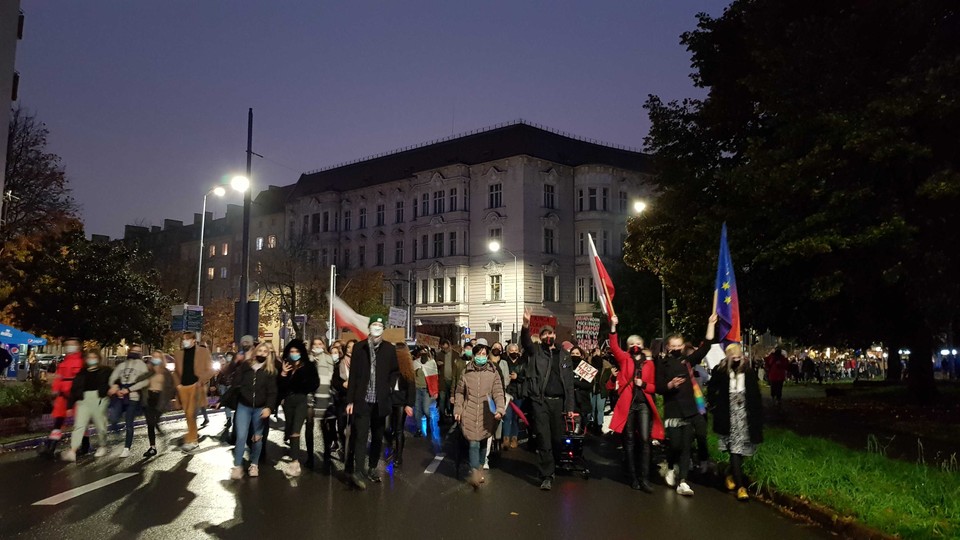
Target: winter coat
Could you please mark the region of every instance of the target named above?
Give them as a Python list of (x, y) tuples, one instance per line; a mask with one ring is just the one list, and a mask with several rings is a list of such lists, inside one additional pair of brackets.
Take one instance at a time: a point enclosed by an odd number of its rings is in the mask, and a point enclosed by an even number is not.
[(507, 378), (508, 382), (506, 392), (511, 395), (514, 399), (523, 397), (521, 393), (526, 376), (526, 357), (521, 355), (515, 363), (508, 358), (500, 362), (507, 362), (510, 374), (516, 373), (516, 379)]
[[(503, 415), (506, 407), (503, 387), (496, 367), (491, 362), (481, 366), (471, 361), (466, 367), (455, 390), (454, 415), (459, 415), (462, 433), (468, 441), (480, 441), (490, 437), (496, 430), (498, 421), (494, 416), (499, 413)], [(496, 408), (495, 412), (490, 412), (489, 397), (493, 398)]]
[(767, 377), (770, 382), (782, 382), (786, 380), (787, 374), (791, 366), (789, 360), (781, 354), (779, 355), (774, 352), (767, 356), (764, 360)]
[(316, 364), (310, 360), (306, 360), (301, 362), (298, 368), (289, 372), (286, 376), (282, 375), (282, 371), (277, 374), (278, 401), (282, 401), (288, 396), (292, 394), (306, 395), (314, 393), (320, 385), (320, 380)]
[(521, 343), (529, 358), (526, 369), (527, 380), (525, 386), (524, 396), (538, 402), (542, 402), (553, 362), (559, 362), (562, 389), (564, 393), (563, 402), (563, 412), (570, 412), (575, 410), (573, 368), (568, 351), (564, 351), (559, 347), (551, 350), (532, 342), (528, 327), (524, 326), (521, 331)]
[(389, 415), (392, 409), (391, 392), (400, 377), (399, 365), (395, 345), (386, 341), (382, 341), (376, 351), (376, 372), (375, 395), (377, 411), (370, 411), (366, 401), (367, 388), (370, 381), (370, 373), (371, 361), (369, 340), (364, 340), (354, 345), (349, 375), (349, 383), (347, 391), (347, 404), (353, 404), (355, 413), (369, 413), (374, 416), (384, 417)]
[[(194, 374), (198, 380), (196, 384), (198, 389), (195, 393), (197, 406), (206, 406), (209, 386), (209, 382), (215, 374), (212, 365), (212, 357), (209, 349), (200, 345), (194, 345), (195, 351), (193, 368)], [(184, 352), (182, 348), (174, 352), (175, 374), (175, 380), (179, 385), (183, 379), (183, 364)]]
[[(625, 426), (633, 400), (634, 392), (640, 389), (635, 383), (636, 373), (636, 365), (631, 355), (620, 347), (617, 334), (611, 333), (609, 337), (611, 348), (618, 365), (617, 383), (619, 388), (619, 394), (609, 428), (620, 434)], [(642, 365), (640, 377), (645, 384), (643, 390), (645, 400), (653, 414), (653, 420), (651, 428), (651, 435), (653, 439), (664, 440), (664, 427), (653, 399), (657, 386), (654, 360), (645, 360)]]
[(277, 401), (277, 374), (268, 374), (265, 366), (255, 371), (249, 362), (245, 362), (239, 366), (235, 379), (240, 389), (239, 403), (255, 408), (268, 408), (272, 411), (276, 411)]
[(74, 379), (74, 383), (70, 392), (70, 404), (83, 400), (85, 383), (88, 377), (95, 377), (97, 380), (97, 387), (100, 398), (105, 398), (108, 394), (110, 387), (110, 381), (111, 371), (106, 367), (101, 366), (97, 369), (92, 371), (84, 369), (79, 372)]
[[(729, 436), (731, 423), (730, 416), (730, 373), (726, 366), (724, 361), (715, 368), (707, 388), (708, 409), (712, 414), (714, 432), (723, 436)], [(763, 425), (762, 400), (758, 377), (752, 369), (747, 369), (744, 374), (744, 385), (748, 431), (751, 443), (758, 444), (763, 442)]]
[[(717, 340), (707, 340), (695, 352), (688, 356), (667, 356), (656, 367), (656, 391), (663, 396), (664, 404), (664, 419), (678, 419), (689, 418), (699, 414), (690, 375), (693, 366), (699, 364), (706, 356), (711, 346)], [(681, 377), (687, 380), (675, 388), (668, 388), (668, 384), (674, 377)]]

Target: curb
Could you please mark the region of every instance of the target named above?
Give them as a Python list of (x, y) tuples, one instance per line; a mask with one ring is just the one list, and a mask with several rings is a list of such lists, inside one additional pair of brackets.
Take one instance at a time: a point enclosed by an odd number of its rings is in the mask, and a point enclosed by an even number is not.
[(776, 508), (783, 513), (799, 515), (826, 529), (843, 537), (858, 540), (894, 540), (901, 537), (890, 535), (861, 523), (851, 516), (845, 516), (832, 509), (804, 498), (800, 498), (778, 492), (774, 488), (766, 487), (759, 493), (757, 499)]

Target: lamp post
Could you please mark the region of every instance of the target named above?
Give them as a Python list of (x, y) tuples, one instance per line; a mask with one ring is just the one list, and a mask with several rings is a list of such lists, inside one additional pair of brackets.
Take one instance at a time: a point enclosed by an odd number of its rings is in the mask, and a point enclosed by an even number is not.
[[(667, 326), (666, 323), (666, 302), (665, 285), (661, 275), (661, 339), (666, 339)], [(635, 201), (633, 206), (634, 214), (637, 216), (641, 215), (647, 208), (647, 203), (641, 200)]]
[(517, 335), (516, 335), (520, 325), (519, 307), (520, 287), (520, 279), (518, 267), (518, 259), (515, 253), (505, 248), (503, 248), (499, 241), (493, 240), (487, 245), (491, 253), (496, 253), (502, 250), (513, 256), (515, 264), (515, 320), (511, 339), (511, 343), (517, 343)]
[(227, 191), (221, 186), (216, 186), (205, 193), (203, 199), (199, 248), (198, 278), (197, 285), (197, 296), (196, 305), (201, 305), (201, 291), (204, 247), (204, 239), (205, 223), (207, 199), (210, 194), (216, 195), (218, 197), (223, 197)]

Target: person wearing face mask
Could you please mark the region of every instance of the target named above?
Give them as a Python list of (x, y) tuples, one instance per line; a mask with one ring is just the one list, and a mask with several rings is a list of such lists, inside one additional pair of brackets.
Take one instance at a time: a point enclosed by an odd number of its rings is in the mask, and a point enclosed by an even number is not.
[(346, 429), (349, 420), (346, 412), (347, 398), (347, 389), (349, 385), (349, 373), (352, 357), (353, 346), (358, 342), (352, 339), (342, 345), (343, 355), (335, 367), (334, 373), (331, 380), (331, 389), (337, 416), (337, 428), (338, 458), (345, 464), (352, 464), (352, 453), (349, 457), (345, 454), (347, 450)]
[(319, 384), (317, 391), (308, 395), (305, 437), (307, 459), (305, 465), (309, 468), (313, 468), (314, 458), (315, 419), (319, 411), (321, 418), (321, 429), (325, 446), (324, 456), (325, 462), (329, 463), (329, 456), (330, 446), (327, 442), (334, 440), (325, 432), (327, 419), (326, 415), (331, 403), (330, 384), (333, 373), (334, 367), (339, 357), (339, 347), (331, 346), (328, 352), (322, 338), (314, 338), (311, 342), (311, 347), (309, 353), (309, 360), (317, 369)]
[[(354, 455), (351, 483), (358, 489), (365, 489), (364, 471), (367, 480), (377, 483), (381, 481), (378, 467), (383, 443), (386, 420), (392, 409), (391, 391), (400, 376), (399, 366), (395, 347), (382, 341), (386, 320), (383, 315), (374, 315), (369, 318), (367, 339), (355, 344), (350, 365), (346, 402), (346, 413), (353, 416), (353, 426), (350, 445)], [(368, 435), (371, 441), (369, 452), (365, 451)]]
[[(507, 360), (503, 363), (507, 365), (509, 373), (507, 377), (508, 383), (505, 390), (510, 399), (518, 408), (522, 409), (525, 400), (522, 391), (525, 380), (525, 359), (521, 354), (518, 344), (512, 343), (506, 346)], [(503, 448), (518, 449), (518, 442), (520, 418), (512, 406), (508, 406), (506, 412), (502, 430), (503, 436)]]
[(483, 453), (481, 449), (481, 442), (493, 436), (497, 425), (503, 416), (506, 405), (503, 385), (498, 372), (498, 368), (488, 361), (489, 349), (486, 345), (478, 345), (474, 347), (472, 361), (467, 365), (454, 393), (454, 418), (460, 425), (461, 431), (468, 444), (468, 457), (471, 473), (468, 482), (477, 490), (485, 480), (482, 470)]
[(208, 349), (204, 347), (197, 347), (197, 334), (189, 330), (182, 333), (181, 348), (174, 353), (175, 373), (178, 381), (177, 388), (178, 397), (183, 409), (187, 425), (187, 431), (181, 449), (185, 452), (194, 451), (198, 446), (198, 436), (196, 418), (197, 409), (201, 401), (206, 401), (206, 394), (203, 389), (214, 374), (212, 367), (212, 358)]
[(237, 480), (243, 477), (242, 467), (244, 451), (248, 444), (248, 434), (250, 451), (248, 474), (251, 478), (259, 476), (260, 455), (264, 444), (263, 427), (277, 403), (277, 372), (275, 355), (266, 344), (259, 344), (239, 368), (236, 377), (239, 393), (237, 408), (235, 416), (236, 442), (234, 449), (234, 465), (231, 471), (230, 479)]
[[(306, 355), (306, 347), (302, 340), (293, 339), (284, 348), (282, 368), (278, 381), (278, 397), (283, 403), (285, 418), (285, 434), (289, 440), (289, 447), (292, 460), (287, 467), (285, 472), (289, 476), (295, 477), (301, 475), (301, 460), (306, 462), (312, 454), (312, 443), (307, 454), (301, 455), (300, 449), (301, 429), (306, 421), (308, 413), (308, 396), (312, 396), (321, 384), (316, 365)], [(307, 434), (312, 435), (312, 430)]]
[(75, 421), (71, 441), (71, 448), (61, 453), (61, 458), (65, 461), (71, 462), (76, 461), (76, 451), (81, 446), (83, 437), (88, 425), (92, 423), (96, 428), (98, 444), (94, 457), (101, 457), (107, 454), (107, 407), (109, 402), (108, 395), (110, 387), (110, 370), (101, 366), (102, 358), (99, 352), (95, 350), (89, 350), (83, 355), (85, 368), (78, 373), (73, 381), (70, 394), (71, 405), (76, 404)]
[[(429, 434), (432, 441), (435, 453), (439, 453), (440, 446), (439, 417), (437, 409), (438, 385), (439, 381), (437, 364), (427, 347), (422, 347), (417, 351), (417, 355), (413, 362), (413, 366), (415, 374), (416, 398), (414, 409), (414, 421), (416, 429), (415, 436), (419, 438), (425, 434)], [(428, 420), (427, 425), (427, 433), (423, 432), (422, 420), (425, 416)]]
[(395, 466), (401, 467), (403, 463), (403, 452), (405, 444), (405, 423), (407, 418), (413, 415), (413, 409), (409, 404), (416, 401), (417, 388), (416, 384), (417, 376), (415, 372), (413, 357), (409, 347), (404, 343), (400, 342), (395, 345), (401, 375), (393, 387), (391, 395), (392, 403), (392, 410), (390, 420), (390, 439), (393, 445), (391, 453)]
[[(714, 312), (709, 319), (704, 343), (700, 348), (688, 355), (683, 354), (685, 343), (682, 335), (674, 334), (667, 337), (667, 355), (656, 368), (656, 391), (663, 396), (664, 423), (667, 437), (670, 443), (668, 454), (668, 466), (666, 481), (669, 486), (676, 486), (678, 494), (685, 496), (693, 496), (694, 492), (687, 482), (691, 459), (691, 448), (695, 436), (706, 436), (706, 409), (705, 398), (693, 374), (693, 366), (701, 362), (706, 356), (714, 340), (717, 316)], [(701, 453), (701, 461), (707, 457)]]
[(743, 458), (754, 455), (757, 445), (763, 442), (763, 421), (762, 400), (758, 377), (743, 356), (743, 349), (739, 344), (733, 343), (726, 347), (724, 359), (716, 367), (708, 384), (707, 395), (710, 409), (713, 414), (713, 431), (719, 435), (719, 450), (730, 453), (730, 471), (725, 480), (725, 486), (730, 491), (735, 491), (738, 500), (747, 501), (749, 497), (744, 480), (742, 468)]
[[(585, 422), (591, 415), (592, 411), (590, 397), (592, 382), (583, 378), (574, 370), (574, 410), (579, 414), (581, 419)], [(579, 346), (573, 345), (569, 351), (571, 363), (574, 369), (583, 361), (587, 361), (589, 363), (586, 351)]]
[[(219, 372), (216, 377), (216, 381), (218, 393), (221, 399), (232, 385), (232, 378), (238, 365), (242, 362), (242, 356), (230, 351), (225, 354), (226, 363)], [(225, 412), (226, 421), (224, 431), (220, 437), (223, 439), (229, 438), (229, 434), (232, 427), (233, 411), (231, 408), (221, 404)]]
[(141, 411), (140, 390), (146, 386), (147, 382), (140, 377), (147, 372), (147, 367), (142, 358), (142, 347), (138, 344), (130, 344), (126, 360), (115, 367), (110, 376), (111, 386), (109, 393), (112, 398), (109, 409), (109, 422), (115, 431), (118, 420), (123, 416), (125, 425), (125, 445), (119, 457), (124, 458), (129, 457), (134, 435), (134, 421)]
[(158, 425), (161, 416), (167, 408), (174, 396), (175, 388), (173, 376), (166, 367), (163, 353), (155, 350), (150, 357), (147, 371), (139, 376), (138, 381), (145, 384), (140, 391), (141, 395), (141, 400), (147, 425), (149, 448), (143, 456), (145, 458), (150, 458), (157, 455), (156, 442), (156, 434), (160, 432)]
[(526, 393), (533, 405), (534, 426), (538, 443), (539, 474), (541, 481), (540, 490), (551, 490), (556, 466), (555, 452), (559, 451), (561, 438), (565, 432), (563, 421), (564, 414), (572, 419), (574, 408), (574, 394), (573, 366), (568, 352), (557, 347), (555, 330), (547, 324), (540, 329), (540, 343), (534, 344), (530, 336), (529, 324), (532, 313), (528, 307), (524, 312), (524, 319), (521, 334), (521, 344), (530, 357), (527, 363), (527, 388)]
[[(494, 342), (490, 347), (488, 361), (494, 365), (499, 376), (500, 383), (503, 387), (505, 391), (509, 378), (509, 367), (506, 361), (502, 361), (504, 357), (502, 343), (498, 342)], [(482, 467), (486, 470), (489, 469), (489, 457), (494, 448), (494, 441), (498, 441), (498, 452), (509, 448), (505, 443), (503, 433), (503, 422), (497, 424), (496, 431), (493, 437), (487, 439), (486, 458)]]
[(442, 414), (446, 417), (452, 416), (452, 405), (450, 401), (451, 393), (453, 389), (455, 362), (457, 355), (451, 346), (450, 341), (443, 338), (440, 342), (440, 349), (437, 353), (436, 358), (438, 369), (440, 373), (440, 386), (438, 404)]
[[(610, 425), (612, 431), (623, 434), (623, 444), (626, 460), (628, 479), (633, 489), (652, 493), (652, 485), (649, 480), (651, 464), (652, 439), (662, 440), (664, 436), (664, 429), (654, 401), (656, 386), (655, 363), (650, 352), (644, 348), (643, 338), (634, 334), (627, 338), (627, 351), (621, 349), (616, 331), (619, 320), (615, 315), (611, 320), (611, 327), (609, 340), (618, 368), (617, 373), (619, 394)], [(641, 456), (639, 468), (637, 466), (637, 437), (639, 433)]]
[(53, 422), (53, 427), (43, 451), (47, 455), (52, 456), (56, 446), (62, 438), (62, 427), (70, 410), (69, 403), (69, 398), (72, 385), (77, 373), (83, 369), (83, 359), (80, 350), (80, 341), (76, 338), (68, 338), (62, 342), (65, 358), (57, 365), (51, 388), (54, 397), (52, 414)]

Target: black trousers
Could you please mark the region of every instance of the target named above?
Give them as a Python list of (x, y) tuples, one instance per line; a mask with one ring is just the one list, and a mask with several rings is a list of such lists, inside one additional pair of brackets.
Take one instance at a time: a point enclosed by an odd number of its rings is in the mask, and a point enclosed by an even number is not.
[(777, 401), (782, 400), (782, 393), (784, 385), (784, 381), (770, 381), (771, 397)]
[(405, 430), (404, 428), (407, 417), (404, 405), (394, 405), (392, 409), (390, 421), (391, 427), (391, 431), (390, 435), (392, 442), (394, 461), (398, 464), (402, 463), (402, 459), (405, 440)]
[[(649, 405), (645, 404), (633, 405), (629, 411), (624, 429), (624, 446), (628, 476), (630, 481), (649, 478), (651, 459), (651, 428), (652, 416)], [(638, 470), (636, 458), (637, 435), (639, 435), (641, 450), (640, 468)]]
[(576, 412), (579, 414), (584, 425), (588, 422), (591, 417), (592, 410), (591, 393), (589, 390), (578, 390), (580, 389), (574, 391), (575, 403)]
[[(670, 442), (670, 450), (668, 454), (668, 465), (672, 467), (679, 464), (680, 473), (679, 478), (682, 482), (688, 478), (692, 452), (692, 445), (695, 437), (699, 440), (706, 440), (706, 422), (703, 415), (698, 414), (684, 419), (686, 424), (682, 426), (667, 428), (667, 436)], [(702, 462), (708, 458), (706, 444), (698, 445), (698, 456)]]
[(563, 398), (543, 398), (542, 401), (533, 401), (534, 423), (534, 430), (537, 436), (538, 446), (537, 450), (539, 463), (539, 474), (542, 479), (553, 477), (555, 473), (556, 463), (556, 454), (559, 450), (561, 438), (565, 432), (563, 424)]
[[(354, 473), (360, 473), (365, 472), (364, 458), (367, 458), (367, 468), (373, 468), (377, 467), (382, 449), (387, 416), (375, 415), (378, 409), (377, 404), (368, 404), (367, 411), (358, 412), (355, 408), (354, 414), (353, 427), (351, 435), (351, 445), (354, 455)], [(368, 436), (370, 436), (370, 444), (368, 453), (366, 445)]]

